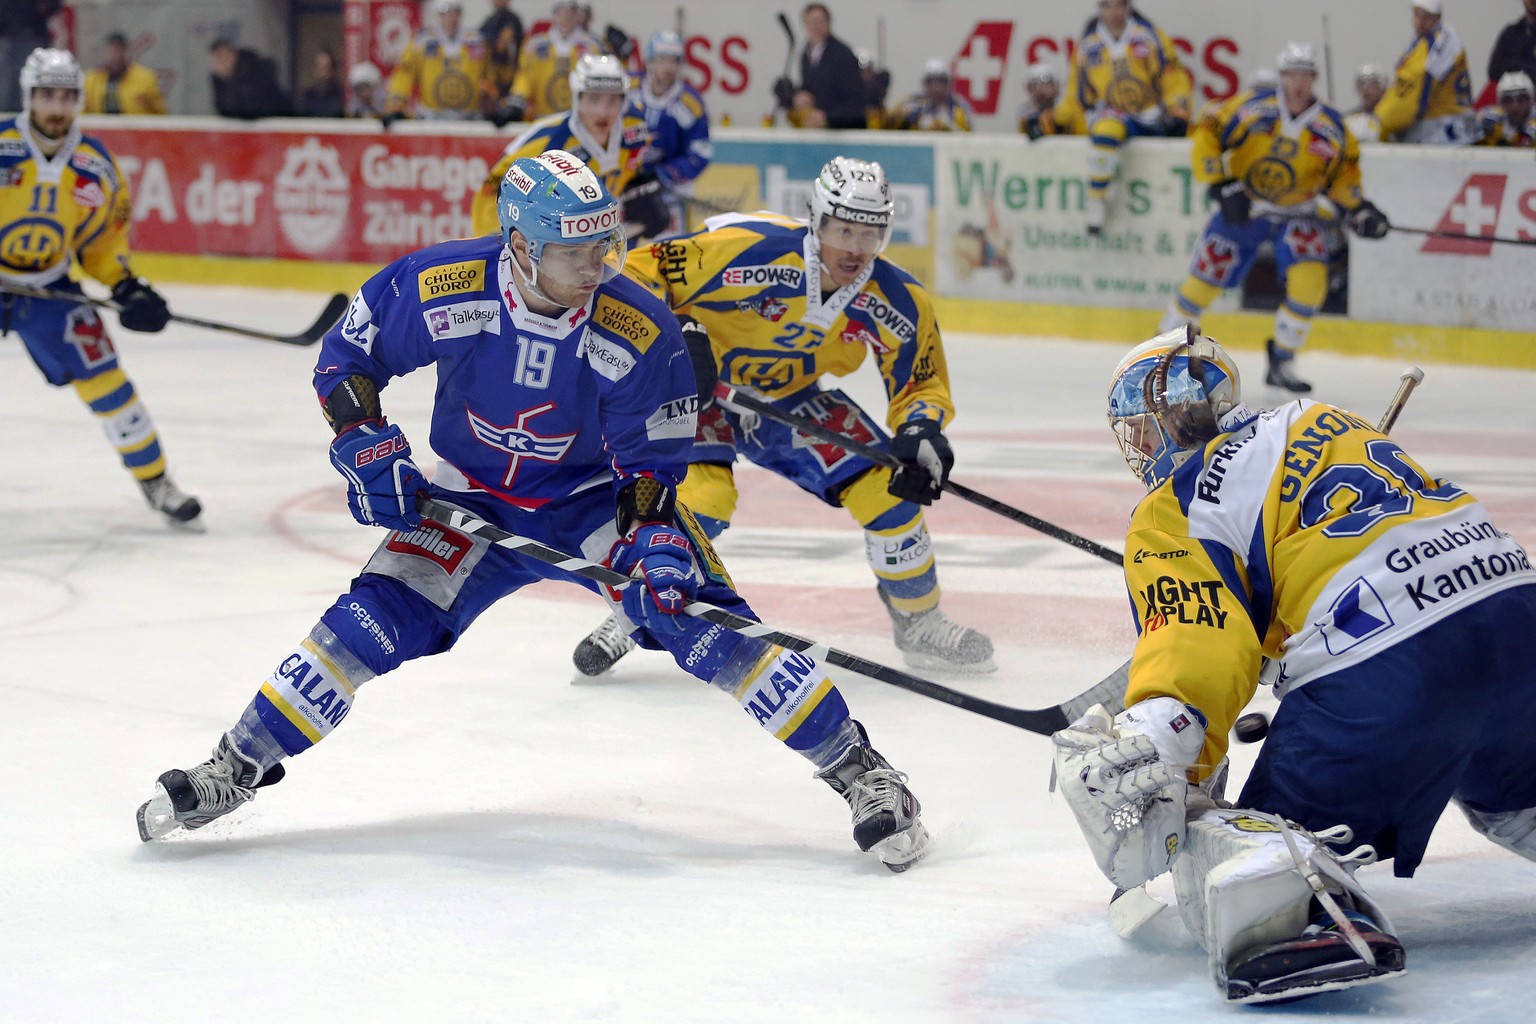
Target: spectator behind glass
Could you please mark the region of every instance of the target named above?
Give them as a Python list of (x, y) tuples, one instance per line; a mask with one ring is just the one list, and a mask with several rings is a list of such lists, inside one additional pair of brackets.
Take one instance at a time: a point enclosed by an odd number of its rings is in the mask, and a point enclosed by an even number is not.
[(62, 6), (61, 0), (0, 0), (0, 111), (15, 112), (22, 110), (19, 77), (17, 73), (33, 50), (51, 46), (47, 22)]
[(1496, 83), (1506, 74), (1512, 71), (1522, 71), (1536, 81), (1536, 0), (1523, 0), (1525, 15), (1504, 28), (1498, 36), (1489, 59), (1488, 74), (1490, 82)]
[(785, 101), (788, 83), (780, 81), (775, 88), (781, 103), (790, 109), (790, 123), (798, 127), (813, 128), (862, 129), (867, 127), (865, 103), (868, 91), (861, 74), (857, 58), (851, 48), (831, 34), (831, 15), (825, 4), (814, 2), (806, 5), (802, 12), (802, 26), (807, 37), (800, 57), (800, 86)]
[(105, 39), (105, 61), (103, 65), (87, 73), (85, 77), (85, 95), (83, 112), (93, 114), (129, 114), (162, 115), (168, 113), (155, 72), (129, 59), (129, 41), (123, 33), (113, 33)]
[(248, 120), (266, 117), (291, 116), (293, 107), (290, 97), (277, 83), (275, 62), (251, 50), (237, 47), (229, 38), (220, 38), (210, 46), (210, 71), (215, 110), (222, 116)]
[(516, 79), (519, 57), (525, 36), (524, 27), (519, 17), (510, 10), (509, 0), (493, 0), (493, 11), (480, 25), (479, 32), (488, 52), (489, 62), (486, 73), (485, 87), (489, 109), (488, 118), (499, 127), (507, 122), (501, 118)]
[(344, 99), (335, 56), (329, 49), (320, 49), (313, 55), (313, 76), (309, 85), (301, 91), (298, 102), (298, 112), (301, 116), (314, 117), (342, 117), (344, 113)]
[(348, 74), (351, 95), (346, 104), (346, 116), (359, 118), (380, 117), (384, 112), (385, 106), (382, 85), (382, 75), (377, 66), (367, 60), (352, 66)]

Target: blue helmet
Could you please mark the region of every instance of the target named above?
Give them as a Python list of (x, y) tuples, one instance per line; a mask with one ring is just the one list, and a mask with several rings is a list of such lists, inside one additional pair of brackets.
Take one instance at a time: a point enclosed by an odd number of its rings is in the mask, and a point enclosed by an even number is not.
[(1222, 432), (1221, 420), (1240, 405), (1240, 377), (1236, 364), (1217, 342), (1200, 334), (1194, 325), (1185, 325), (1157, 336), (1131, 350), (1115, 370), (1108, 397), (1108, 419), (1128, 465), (1150, 491), (1164, 482), (1195, 452)]
[(526, 238), (531, 258), (536, 267), (546, 243), (577, 245), (607, 240), (610, 246), (606, 281), (617, 275), (624, 261), (625, 236), (619, 203), (584, 162), (564, 150), (549, 150), (539, 155), (515, 160), (504, 176), (500, 185), (497, 212), (503, 243), (510, 244), (514, 230)]
[(674, 57), (680, 60), (684, 58), (685, 53), (682, 38), (675, 32), (663, 30), (654, 33), (647, 42), (644, 52), (644, 58), (647, 64), (658, 57)]

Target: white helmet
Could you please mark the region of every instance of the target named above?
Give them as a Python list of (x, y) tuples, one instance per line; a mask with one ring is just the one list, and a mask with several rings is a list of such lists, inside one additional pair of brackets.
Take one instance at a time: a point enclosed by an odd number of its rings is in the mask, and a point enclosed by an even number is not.
[(74, 89), (77, 94), (76, 110), (82, 109), (84, 102), (84, 74), (76, 59), (67, 49), (38, 48), (33, 50), (24, 63), (19, 78), (24, 112), (29, 109), (33, 90), (37, 88), (51, 88)]
[(1059, 85), (1058, 76), (1053, 66), (1045, 62), (1036, 62), (1028, 67), (1026, 74), (1026, 84), (1041, 84), (1048, 82)]
[(573, 102), (584, 92), (592, 92), (625, 94), (628, 90), (628, 75), (624, 65), (617, 57), (607, 54), (589, 54), (581, 57), (569, 74), (569, 84)]
[(1255, 90), (1264, 89), (1273, 91), (1278, 89), (1279, 85), (1278, 73), (1273, 68), (1257, 68), (1252, 73), (1248, 82), (1248, 87)]
[(1310, 43), (1293, 41), (1287, 43), (1277, 56), (1276, 61), (1277, 71), (1282, 73), (1296, 71), (1317, 74), (1319, 66), (1315, 49)]
[(924, 65), (921, 80), (925, 82), (935, 79), (949, 81), (952, 77), (948, 60), (937, 58), (926, 60)]
[(813, 184), (810, 205), (810, 226), (813, 234), (819, 234), (825, 220), (833, 217), (858, 224), (879, 226), (883, 231), (878, 251), (883, 251), (891, 238), (894, 206), (885, 174), (881, 164), (838, 155), (825, 165)]
[(1391, 79), (1387, 72), (1379, 66), (1368, 64), (1360, 67), (1355, 78), (1356, 85), (1364, 81), (1373, 81), (1384, 87), (1389, 84)]
[(377, 66), (368, 61), (362, 61), (352, 66), (348, 73), (349, 84), (354, 88), (370, 85), (376, 87), (382, 83), (381, 73)]
[(1499, 80), (1497, 86), (1497, 96), (1501, 100), (1507, 96), (1512, 96), (1521, 94), (1536, 97), (1536, 89), (1530, 76), (1523, 71), (1517, 70), (1504, 73)]
[(1192, 454), (1248, 413), (1241, 405), (1241, 384), (1237, 365), (1217, 342), (1202, 335), (1192, 323), (1153, 337), (1130, 351), (1115, 369), (1108, 398), (1107, 416), (1127, 464), (1150, 491), (1166, 481)]

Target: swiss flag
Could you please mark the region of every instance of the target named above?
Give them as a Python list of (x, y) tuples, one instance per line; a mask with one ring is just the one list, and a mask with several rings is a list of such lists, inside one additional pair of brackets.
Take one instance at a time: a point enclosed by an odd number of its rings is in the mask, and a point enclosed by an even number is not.
[(1465, 255), (1489, 256), (1494, 242), (1480, 240), (1495, 235), (1507, 182), (1507, 175), (1483, 173), (1469, 176), (1456, 196), (1443, 213), (1433, 231), (1478, 236), (1470, 239), (1430, 237), (1420, 246), (1420, 252)]
[(966, 99), (977, 114), (989, 115), (996, 114), (1003, 88), (1014, 25), (1013, 21), (978, 21), (953, 62), (955, 92)]

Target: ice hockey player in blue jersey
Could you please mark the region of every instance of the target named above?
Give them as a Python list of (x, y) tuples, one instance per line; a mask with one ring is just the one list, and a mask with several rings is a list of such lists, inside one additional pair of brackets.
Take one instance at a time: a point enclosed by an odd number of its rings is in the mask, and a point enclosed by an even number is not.
[[(789, 651), (679, 613), (695, 597), (751, 617), (695, 519), (674, 496), (693, 445), (699, 387), (676, 318), (639, 284), (618, 274), (626, 252), (618, 203), (581, 160), (558, 149), (512, 163), (500, 188), (500, 235), (437, 244), (394, 261), (362, 286), (345, 318), (325, 337), (313, 381), (335, 435), (330, 459), (347, 481), (349, 510), (359, 522), (391, 530), (360, 574), (300, 643), (285, 653), (207, 762), (163, 773), (137, 817), (143, 841), (200, 827), (249, 801), (284, 775), (284, 762), (320, 741), (347, 717), (361, 685), (409, 660), (443, 652), (494, 602), (540, 579), (563, 579), (596, 591), (595, 584), (420, 517), (415, 504), (421, 492), (556, 549), (604, 561), (638, 581), (606, 599), (636, 625), (639, 642), (669, 651), (684, 669), (732, 695), (764, 729), (807, 758), (852, 810), (856, 843), (899, 872), (927, 853), (929, 839), (904, 776), (873, 750), (817, 656)], [(438, 380), (429, 441), (441, 460), (431, 483), (413, 461), (407, 438), (384, 417), (379, 394), (393, 378), (434, 363)]]
[(650, 38), (645, 49), (646, 72), (630, 94), (631, 113), (643, 118), (649, 135), (641, 170), (627, 189), (634, 204), (643, 192), (655, 188), (662, 208), (666, 209), (670, 222), (658, 235), (674, 234), (687, 228), (685, 203), (693, 193), (695, 179), (705, 170), (713, 156), (708, 114), (701, 94), (681, 77), (685, 46), (676, 32), (658, 31)]

